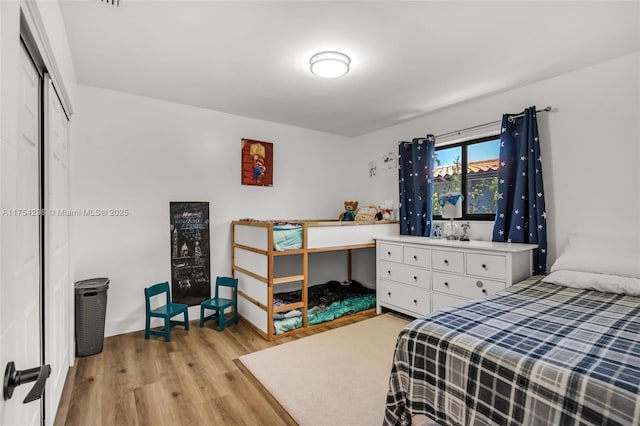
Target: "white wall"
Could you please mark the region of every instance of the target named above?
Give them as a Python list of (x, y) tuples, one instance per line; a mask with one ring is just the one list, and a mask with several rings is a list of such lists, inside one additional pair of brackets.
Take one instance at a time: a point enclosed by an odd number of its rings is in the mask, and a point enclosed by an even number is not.
[[(537, 83), (442, 110), (408, 122), (355, 138), (353, 149), (369, 154), (360, 157), (354, 156), (353, 168), (358, 171), (366, 168), (369, 161), (376, 160), (389, 151), (397, 153), (397, 142), (423, 136), (428, 133), (439, 134), (501, 119), (502, 113), (517, 113), (534, 104), (539, 109), (548, 105), (553, 107), (553, 112), (538, 114), (545, 185), (549, 244), (548, 263), (549, 267), (565, 243), (567, 235), (572, 232), (602, 235), (618, 234), (640, 236), (640, 128), (640, 53), (635, 53)], [(357, 194), (361, 197), (381, 200), (389, 198), (398, 204), (397, 169), (379, 172), (376, 177), (370, 178), (359, 173), (354, 177), (362, 190)], [(479, 233), (475, 222), (472, 226), (472, 236), (490, 238), (490, 226), (483, 225)], [(486, 128), (476, 133), (487, 133)]]
[[(128, 217), (72, 217), (72, 240), (75, 250), (76, 279), (105, 276), (112, 280), (108, 293), (106, 336), (144, 328), (144, 287), (157, 282), (170, 281), (169, 201), (206, 201), (210, 202), (211, 276), (230, 274), (230, 222), (241, 218), (280, 219), (336, 218), (342, 210), (343, 200), (355, 198), (347, 157), (341, 154), (348, 149), (349, 138), (268, 122), (262, 121), (80, 85), (77, 91), (78, 109), (76, 124), (73, 128), (73, 139), (77, 142), (71, 155), (72, 208), (123, 208), (131, 211)], [(240, 185), (241, 138), (250, 138), (274, 143), (274, 186), (270, 188)], [(198, 318), (196, 309), (192, 309), (192, 319)]]

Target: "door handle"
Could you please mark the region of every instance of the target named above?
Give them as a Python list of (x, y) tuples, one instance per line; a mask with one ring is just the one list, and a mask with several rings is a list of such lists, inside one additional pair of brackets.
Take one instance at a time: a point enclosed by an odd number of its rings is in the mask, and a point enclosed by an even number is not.
[(36, 383), (24, 399), (23, 403), (31, 402), (41, 398), (45, 388), (45, 383), (51, 373), (51, 368), (49, 364), (25, 370), (16, 370), (14, 362), (10, 361), (6, 366), (3, 384), (3, 392), (4, 400), (8, 400), (12, 397), (14, 389), (18, 386), (35, 381)]

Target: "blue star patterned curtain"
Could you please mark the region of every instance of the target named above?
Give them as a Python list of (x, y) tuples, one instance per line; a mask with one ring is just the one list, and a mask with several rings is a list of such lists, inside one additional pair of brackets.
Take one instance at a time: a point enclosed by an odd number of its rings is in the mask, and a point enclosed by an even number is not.
[(434, 187), (433, 178), (434, 155), (435, 149), (435, 137), (427, 134), (427, 138), (415, 138), (410, 142), (400, 142), (399, 147), (399, 199), (400, 235), (431, 236), (432, 209), (431, 199)]
[(546, 274), (546, 258), (547, 244), (545, 203), (539, 138), (535, 105), (522, 112), (522, 117), (510, 120), (509, 117), (519, 114), (504, 114), (502, 120), (500, 154), (500, 166), (498, 172), (498, 191), (495, 222), (493, 232), (493, 241), (538, 244), (538, 249), (534, 255), (533, 274)]

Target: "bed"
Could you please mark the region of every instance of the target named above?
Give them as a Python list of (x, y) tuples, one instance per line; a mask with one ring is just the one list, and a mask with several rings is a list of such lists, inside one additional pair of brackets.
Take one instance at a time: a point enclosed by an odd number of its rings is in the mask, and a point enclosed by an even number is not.
[[(398, 221), (359, 222), (325, 221), (273, 221), (242, 220), (232, 222), (232, 275), (239, 279), (238, 298), (238, 308), (240, 316), (261, 335), (267, 339), (278, 338), (329, 322), (345, 320), (351, 316), (375, 312), (375, 297), (369, 296), (357, 300), (357, 295), (350, 301), (339, 300), (335, 306), (330, 305), (321, 307), (313, 304), (312, 296), (318, 290), (314, 284), (325, 284), (331, 282), (346, 283), (359, 282), (373, 294), (375, 287), (375, 237), (398, 235)], [(297, 291), (297, 299), (277, 304), (280, 294)]]
[(601, 255), (578, 255), (590, 251), (577, 244), (559, 258), (548, 277), (532, 277), (489, 297), (438, 311), (410, 323), (401, 332), (397, 341), (389, 384), (384, 424), (409, 425), (414, 415), (424, 415), (443, 425), (488, 425), (492, 424), (531, 425), (640, 425), (640, 272), (637, 242), (631, 244), (629, 253), (610, 246), (613, 252), (607, 253), (606, 246), (600, 248)]

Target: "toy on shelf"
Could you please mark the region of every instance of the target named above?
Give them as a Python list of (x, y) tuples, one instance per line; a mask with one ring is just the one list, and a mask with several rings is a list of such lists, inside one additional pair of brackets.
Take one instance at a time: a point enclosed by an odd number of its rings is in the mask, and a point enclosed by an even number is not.
[(378, 208), (378, 211), (376, 215), (376, 220), (393, 220), (393, 200), (384, 200)]
[(432, 234), (432, 238), (437, 239), (442, 239), (443, 235), (443, 224), (434, 222), (433, 230)]
[(374, 205), (369, 205), (369, 206), (361, 208), (357, 211), (355, 217), (355, 221), (362, 221), (371, 222), (375, 221), (375, 218), (378, 211), (377, 207)]
[(470, 226), (469, 222), (466, 222), (461, 225), (462, 230), (462, 234), (460, 237), (460, 241), (468, 241), (470, 240), (469, 235)]
[(358, 205), (358, 201), (345, 201), (344, 204), (344, 210), (339, 216), (339, 220), (344, 221), (354, 221), (356, 216), (356, 213)]

